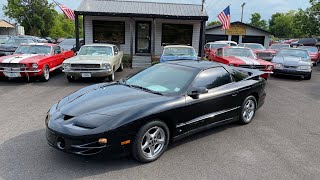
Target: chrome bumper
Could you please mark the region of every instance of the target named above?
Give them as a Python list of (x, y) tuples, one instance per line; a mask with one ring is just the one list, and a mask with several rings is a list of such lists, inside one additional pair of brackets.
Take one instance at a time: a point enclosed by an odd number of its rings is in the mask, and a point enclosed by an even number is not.
[(83, 69), (79, 70), (75, 70), (69, 69), (71, 70), (65, 70), (64, 68), (63, 72), (67, 74), (68, 76), (83, 77), (82, 74), (85, 73), (90, 73), (90, 77), (104, 77), (108, 76), (112, 74), (112, 70), (110, 69), (95, 69), (97, 70), (89, 69), (87, 70)]
[(0, 72), (13, 73), (38, 73), (42, 70), (36, 69), (38, 70), (21, 70), (21, 68), (19, 68), (16, 70), (13, 68), (9, 68), (7, 69), (3, 69), (1, 70), (0, 68)]

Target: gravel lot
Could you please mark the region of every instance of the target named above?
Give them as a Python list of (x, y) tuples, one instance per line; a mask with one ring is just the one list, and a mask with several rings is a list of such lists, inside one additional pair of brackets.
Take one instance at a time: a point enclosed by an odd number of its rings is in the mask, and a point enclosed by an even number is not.
[[(320, 178), (320, 66), (315, 68), (311, 81), (306, 81), (295, 78), (271, 78), (268, 82), (266, 103), (257, 113), (253, 122), (246, 126), (231, 124), (203, 132), (189, 137), (171, 145), (168, 151), (158, 161), (148, 164), (138, 164), (129, 157), (121, 157), (104, 159), (80, 157), (63, 153), (52, 148), (46, 143), (44, 119), (47, 110), (57, 101), (74, 91), (94, 83), (95, 82), (84, 82), (68, 83), (63, 74), (55, 74), (48, 83), (34, 82), (28, 83), (20, 81), (0, 81), (0, 179), (73, 179), (77, 178), (86, 179), (185, 179), (316, 179)], [(124, 72), (116, 73), (117, 79), (127, 76), (136, 70), (126, 68)]]

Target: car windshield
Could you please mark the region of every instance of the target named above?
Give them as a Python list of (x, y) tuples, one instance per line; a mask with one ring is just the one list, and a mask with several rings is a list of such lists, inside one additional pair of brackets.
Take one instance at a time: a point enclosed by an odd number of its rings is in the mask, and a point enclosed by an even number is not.
[(313, 53), (317, 53), (318, 51), (317, 47), (305, 46), (301, 46), (303, 47), (298, 47), (300, 48), (308, 51), (309, 52)]
[(80, 50), (78, 54), (80, 55), (84, 55), (99, 56), (112, 56), (112, 47), (106, 46), (83, 46)]
[(74, 39), (65, 39), (67, 40), (63, 40), (59, 45), (75, 45), (76, 44), (76, 40)]
[(282, 48), (286, 48), (287, 46), (287, 48), (291, 46), (288, 44), (272, 44), (269, 48), (269, 49), (280, 50)]
[(251, 49), (243, 48), (225, 48), (224, 51), (224, 56), (233, 56), (244, 57), (255, 58), (255, 56)]
[(18, 47), (16, 51), (15, 50), (15, 54), (51, 54), (51, 47), (47, 46), (39, 45), (23, 45), (19, 47)]
[(7, 42), (6, 40), (6, 44), (17, 46), (18, 46), (23, 43), (28, 43), (29, 42), (28, 39), (14, 38), (9, 39)]
[(0, 44), (3, 44), (7, 42), (8, 41), (8, 37), (0, 37)]
[(152, 91), (164, 94), (169, 95), (179, 94), (185, 92), (200, 70), (193, 68), (184, 66), (180, 66), (171, 64), (157, 64), (133, 76), (126, 81), (127, 86), (128, 85), (142, 87), (151, 91)]
[(164, 49), (163, 55), (166, 56), (196, 56), (196, 54), (193, 48), (185, 47), (168, 47)]
[(210, 49), (216, 49), (221, 48), (226, 46), (230, 46), (227, 44), (218, 43), (216, 44), (210, 44)]
[(308, 53), (307, 52), (307, 51), (299, 49), (283, 49), (279, 51), (276, 56), (279, 57), (285, 57), (289, 56), (302, 58), (303, 60), (307, 60), (309, 57)]
[(247, 47), (254, 50), (265, 50), (266, 48), (260, 44), (244, 44), (244, 47)]

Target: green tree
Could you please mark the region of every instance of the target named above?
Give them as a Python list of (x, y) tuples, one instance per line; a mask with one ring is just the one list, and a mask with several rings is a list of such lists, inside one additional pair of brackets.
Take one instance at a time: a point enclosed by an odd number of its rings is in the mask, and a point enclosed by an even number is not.
[(212, 22), (208, 22), (207, 25), (207, 26), (220, 25), (222, 23), (219, 21), (210, 21)]
[(25, 27), (25, 30), (27, 34), (40, 36), (47, 36), (49, 33), (48, 29), (49, 30), (53, 26), (54, 22), (54, 12), (55, 12), (53, 4), (49, 4), (47, 0), (8, 0), (6, 5), (3, 6), (3, 11), (6, 16), (15, 20), (23, 26)]
[[(49, 32), (49, 36), (53, 38), (58, 38), (62, 37), (69, 38), (75, 37), (75, 22), (71, 20), (66, 18), (64, 14), (60, 14), (56, 12), (55, 11), (54, 20), (54, 24), (50, 30)], [(79, 16), (79, 20), (80, 36), (81, 37), (83, 33), (83, 17), (81, 16)]]
[(267, 22), (265, 20), (261, 20), (261, 15), (258, 13), (254, 13), (250, 15), (252, 16), (251, 17), (250, 21), (251, 19), (250, 25), (255, 26), (253, 27), (260, 28), (266, 30), (267, 28)]

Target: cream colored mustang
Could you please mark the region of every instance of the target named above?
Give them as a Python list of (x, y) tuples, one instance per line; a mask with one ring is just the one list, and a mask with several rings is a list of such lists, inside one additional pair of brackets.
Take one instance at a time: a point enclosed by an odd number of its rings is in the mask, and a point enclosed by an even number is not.
[(122, 57), (123, 59), (123, 52), (119, 50), (116, 45), (108, 44), (91, 44), (82, 46), (77, 56), (64, 61), (63, 66), (63, 72), (66, 73), (69, 83), (81, 77), (85, 78), (98, 77), (109, 80), (109, 81), (113, 81), (115, 77), (114, 73), (118, 70), (119, 71), (123, 71)]

